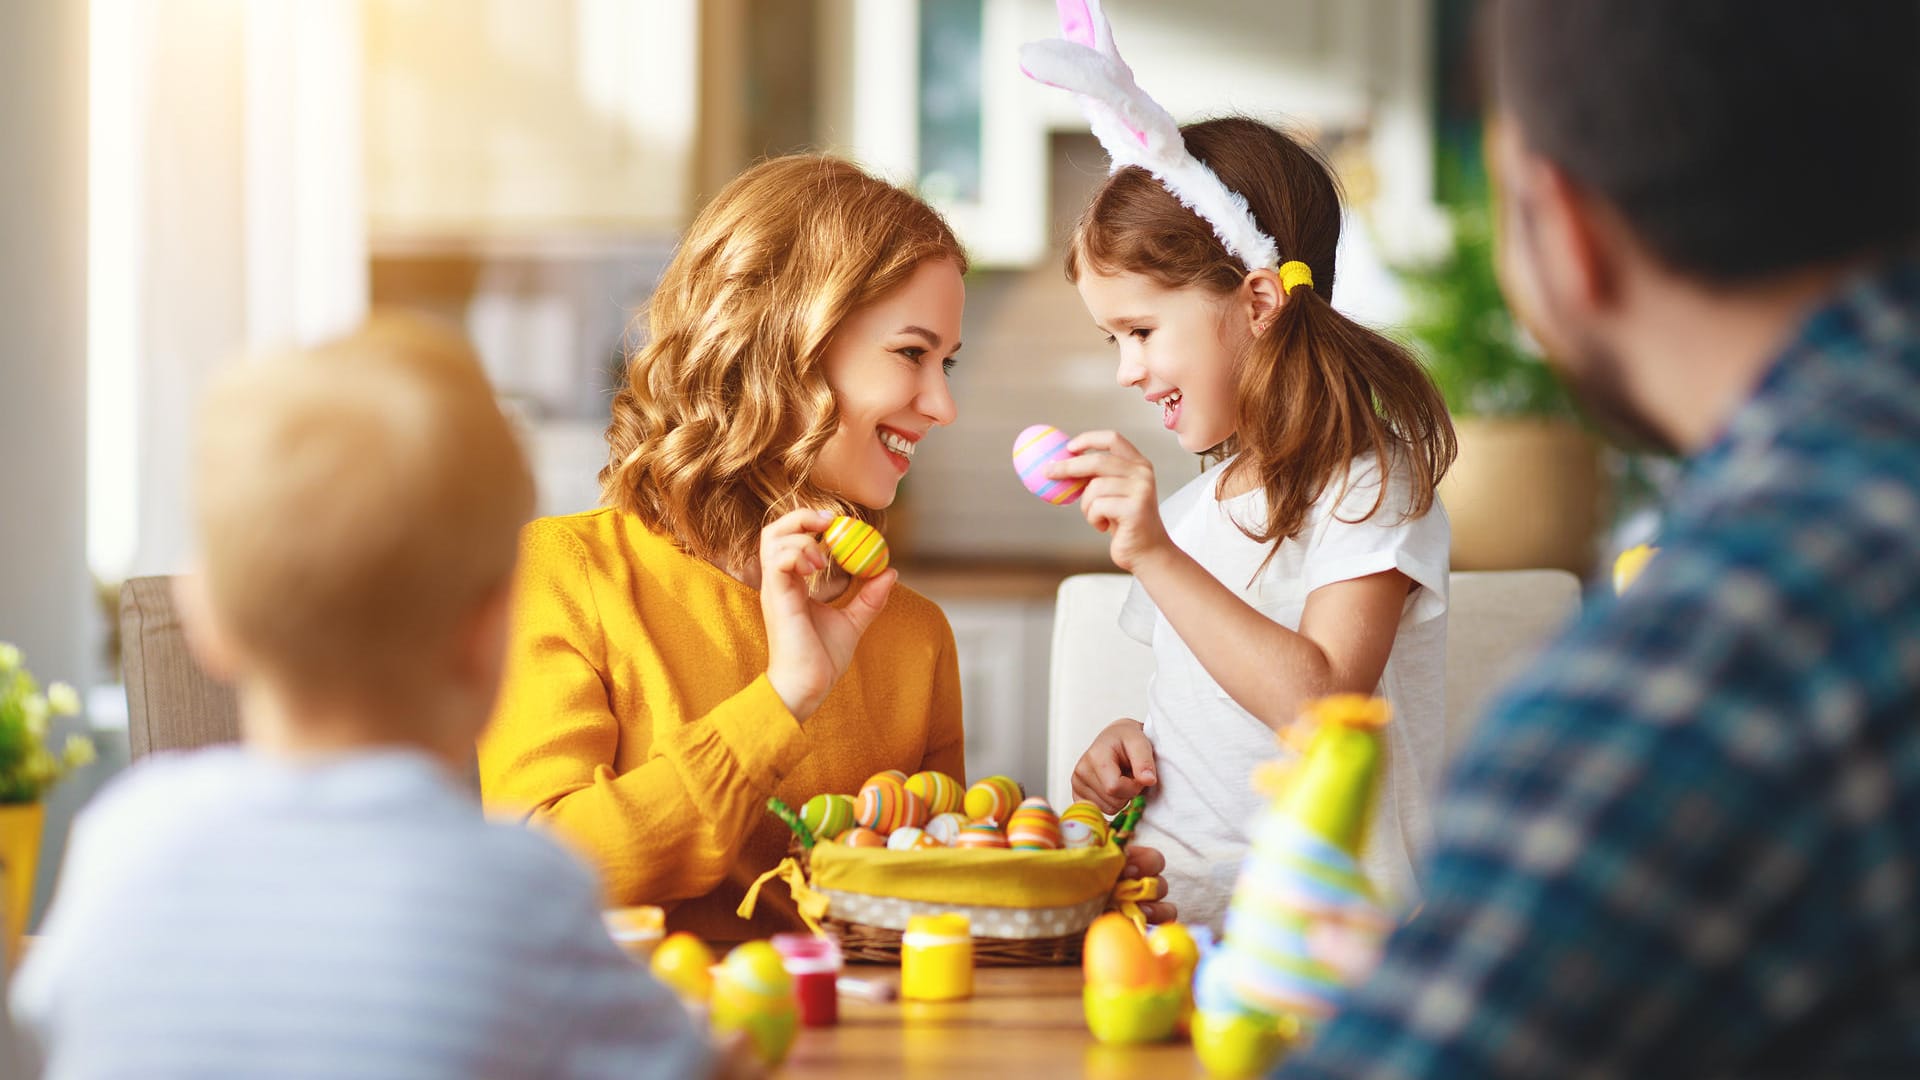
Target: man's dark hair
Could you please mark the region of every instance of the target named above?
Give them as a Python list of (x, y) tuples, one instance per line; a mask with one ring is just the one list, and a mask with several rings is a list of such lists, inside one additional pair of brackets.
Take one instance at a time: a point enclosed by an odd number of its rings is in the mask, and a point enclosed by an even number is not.
[(1712, 283), (1747, 283), (1804, 267), (1920, 247), (1920, 0), (1843, 0), (1827, 4), (1782, 0), (1495, 0), (1488, 39), (1496, 94), (1530, 146), (1620, 212), (1634, 232), (1671, 268)]

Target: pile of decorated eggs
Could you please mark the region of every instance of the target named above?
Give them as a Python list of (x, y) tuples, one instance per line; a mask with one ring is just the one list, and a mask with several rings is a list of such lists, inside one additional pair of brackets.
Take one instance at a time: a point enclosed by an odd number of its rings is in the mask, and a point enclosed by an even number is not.
[(870, 776), (856, 795), (822, 794), (806, 800), (797, 816), (817, 842), (905, 851), (941, 848), (1046, 851), (1099, 846), (1108, 842), (1108, 821), (1094, 804), (1080, 800), (1057, 815), (1044, 797), (1025, 797), (1020, 783), (1004, 776), (990, 776), (965, 789), (952, 777), (934, 770), (907, 775), (895, 769)]

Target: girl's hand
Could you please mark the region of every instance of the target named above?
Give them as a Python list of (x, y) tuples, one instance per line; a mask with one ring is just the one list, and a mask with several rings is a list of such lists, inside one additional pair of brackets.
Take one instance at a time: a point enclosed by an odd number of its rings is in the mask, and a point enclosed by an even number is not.
[(1155, 924), (1177, 921), (1178, 913), (1177, 905), (1167, 900), (1168, 890), (1163, 874), (1166, 864), (1163, 854), (1156, 849), (1138, 845), (1129, 845), (1126, 850), (1122, 877), (1126, 879), (1149, 877), (1158, 879), (1151, 899), (1140, 903), (1142, 913), (1148, 923)]
[(1104, 728), (1077, 763), (1071, 781), (1074, 798), (1092, 802), (1108, 815), (1116, 813), (1136, 795), (1157, 782), (1153, 747), (1140, 722), (1132, 719), (1121, 719)]
[(811, 598), (807, 577), (827, 569), (828, 558), (816, 535), (833, 520), (831, 512), (801, 509), (782, 516), (762, 530), (760, 548), (760, 600), (768, 641), (768, 679), (797, 720), (809, 717), (850, 664), (859, 638), (884, 608), (897, 574), (892, 568), (874, 578), (852, 582), (853, 597), (839, 609)]
[(1087, 521), (1099, 531), (1110, 534), (1110, 558), (1119, 569), (1133, 573), (1142, 562), (1175, 548), (1160, 516), (1152, 464), (1127, 440), (1112, 430), (1083, 433), (1070, 441), (1065, 448), (1079, 456), (1047, 466), (1046, 474), (1053, 479), (1086, 478), (1090, 480), (1078, 503)]

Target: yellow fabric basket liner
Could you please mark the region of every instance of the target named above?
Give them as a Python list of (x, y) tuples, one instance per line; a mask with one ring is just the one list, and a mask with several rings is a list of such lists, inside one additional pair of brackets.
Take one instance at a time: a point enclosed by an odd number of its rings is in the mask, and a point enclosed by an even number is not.
[(1068, 907), (1111, 894), (1125, 860), (1124, 849), (1111, 845), (1055, 851), (932, 849), (902, 852), (881, 848), (854, 848), (829, 843), (816, 845), (809, 854), (809, 874), (813, 888), (939, 904), (1024, 908)]

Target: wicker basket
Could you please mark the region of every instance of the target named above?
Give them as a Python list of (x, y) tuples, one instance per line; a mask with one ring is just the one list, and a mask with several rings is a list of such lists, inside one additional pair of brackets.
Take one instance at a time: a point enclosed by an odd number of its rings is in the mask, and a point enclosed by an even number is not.
[[(956, 867), (953, 859), (915, 852), (874, 852), (902, 875), (917, 875), (917, 898), (837, 889), (816, 879), (809, 853), (795, 843), (789, 853), (809, 885), (827, 898), (828, 906), (820, 926), (838, 935), (843, 955), (850, 960), (897, 964), (907, 919), (913, 915), (956, 911), (966, 913), (974, 928), (974, 963), (981, 966), (1022, 966), (1072, 964), (1080, 960), (1082, 939), (1087, 926), (1109, 906), (1111, 891), (1125, 860), (1120, 848), (1053, 852), (979, 851), (966, 853), (963, 866)], [(1071, 868), (1078, 881), (1104, 880), (1104, 885), (1075, 902), (1042, 906), (1010, 906), (938, 902), (923, 897), (941, 888), (941, 875), (965, 875), (973, 887), (1000, 879), (1008, 895), (1018, 897), (1024, 883), (1047, 871), (1049, 863)]]

